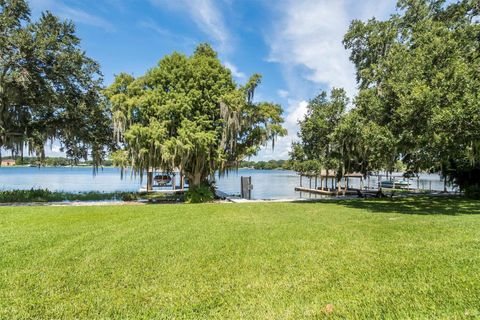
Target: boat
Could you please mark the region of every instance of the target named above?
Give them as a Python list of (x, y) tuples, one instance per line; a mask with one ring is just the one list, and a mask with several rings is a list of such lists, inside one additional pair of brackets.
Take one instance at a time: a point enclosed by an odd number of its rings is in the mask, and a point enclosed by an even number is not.
[[(161, 171), (160, 173), (156, 173), (151, 179), (154, 181), (151, 181), (152, 184), (149, 191), (167, 193), (173, 193), (182, 192), (189, 188), (188, 180), (181, 175), (177, 172), (166, 173)], [(148, 184), (140, 187), (139, 192), (147, 192), (148, 188)]]
[(404, 189), (409, 187), (409, 182), (404, 180), (399, 180), (393, 179), (395, 180), (385, 180), (380, 182), (380, 187), (383, 188), (395, 188)]
[(172, 178), (167, 174), (157, 174), (159, 175), (155, 175), (154, 180), (158, 186), (165, 186), (169, 184), (171, 182)]

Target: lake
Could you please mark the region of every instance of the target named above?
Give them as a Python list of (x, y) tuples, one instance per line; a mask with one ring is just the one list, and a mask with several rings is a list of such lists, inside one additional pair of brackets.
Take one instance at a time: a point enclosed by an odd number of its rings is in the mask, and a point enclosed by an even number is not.
[[(136, 191), (147, 182), (128, 173), (121, 178), (120, 170), (116, 168), (109, 168), (99, 169), (98, 173), (94, 175), (91, 167), (48, 167), (44, 168), (28, 167), (0, 167), (0, 189), (6, 190), (13, 189), (45, 188), (54, 191), (67, 191), (71, 192), (90, 191), (112, 192), (117, 191)], [(226, 176), (216, 177), (217, 185), (220, 190), (229, 194), (240, 194), (240, 176), (251, 176), (253, 185), (252, 196), (257, 199), (299, 198), (299, 194), (293, 190), (298, 184), (299, 178), (295, 172), (283, 170), (266, 170), (240, 169), (235, 172), (230, 172)]]
[[(137, 191), (146, 181), (141, 182), (139, 178), (127, 173), (122, 180), (119, 168), (109, 168), (99, 169), (98, 173), (94, 175), (91, 167), (50, 167), (46, 168), (26, 167), (0, 167), (0, 190), (41, 188), (53, 191), (66, 191), (70, 192), (91, 191), (109, 192), (118, 191)], [(231, 172), (227, 175), (220, 177), (216, 177), (216, 184), (220, 190), (229, 194), (240, 194), (240, 176), (251, 176), (253, 185), (252, 198), (259, 199), (310, 198), (320, 197), (321, 196), (295, 192), (294, 188), (299, 185), (299, 177), (294, 171), (282, 170), (268, 170), (240, 169), (235, 172)], [(420, 184), (427, 189), (431, 182), (433, 190), (443, 190), (443, 183), (438, 175), (420, 175)], [(351, 185), (355, 187), (355, 179), (351, 179)], [(308, 179), (304, 179), (304, 186), (308, 185)]]

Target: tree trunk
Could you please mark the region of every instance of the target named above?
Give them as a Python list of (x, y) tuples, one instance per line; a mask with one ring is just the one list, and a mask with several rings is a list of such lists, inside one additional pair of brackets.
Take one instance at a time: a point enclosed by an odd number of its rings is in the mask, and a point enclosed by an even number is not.
[[(2, 79), (0, 81), (0, 135), (4, 135), (7, 129), (6, 127), (5, 129), (5, 119), (7, 107), (7, 98), (6, 100), (4, 81), (3, 82), (4, 75), (2, 75)], [(0, 145), (1, 147), (1, 142)]]
[(3, 112), (6, 104), (5, 101), (5, 94), (4, 83), (3, 78), (4, 78), (2, 74), (0, 74), (0, 127), (2, 127), (3, 123)]
[(147, 192), (151, 192), (153, 189), (153, 173), (152, 171), (148, 171), (147, 174)]
[(189, 187), (191, 190), (191, 188), (200, 186), (203, 181), (202, 176), (203, 175), (199, 172), (196, 172), (192, 174), (187, 174), (189, 182)]

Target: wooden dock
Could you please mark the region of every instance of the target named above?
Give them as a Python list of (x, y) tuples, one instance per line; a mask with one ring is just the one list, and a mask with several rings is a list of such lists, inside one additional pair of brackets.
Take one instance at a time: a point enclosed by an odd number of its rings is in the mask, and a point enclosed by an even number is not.
[(153, 189), (149, 191), (148, 192), (146, 187), (141, 187), (138, 191), (138, 192), (143, 193), (153, 193), (172, 194), (179, 194), (183, 193), (189, 189)]
[(338, 190), (328, 190), (314, 189), (303, 187), (295, 187), (295, 191), (323, 195), (332, 196), (353, 195), (357, 195), (359, 191), (351, 189), (346, 190), (342, 189), (340, 191)]

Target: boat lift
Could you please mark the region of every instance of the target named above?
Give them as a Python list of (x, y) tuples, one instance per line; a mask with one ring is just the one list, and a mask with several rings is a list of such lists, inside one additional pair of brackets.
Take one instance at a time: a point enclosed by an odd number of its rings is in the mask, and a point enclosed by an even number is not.
[[(188, 181), (182, 173), (178, 170), (171, 172), (157, 172), (151, 169), (147, 172), (147, 182), (146, 186), (142, 186), (138, 192), (149, 192), (172, 193), (182, 193), (188, 189)], [(177, 185), (177, 177), (179, 177), (179, 185)]]

